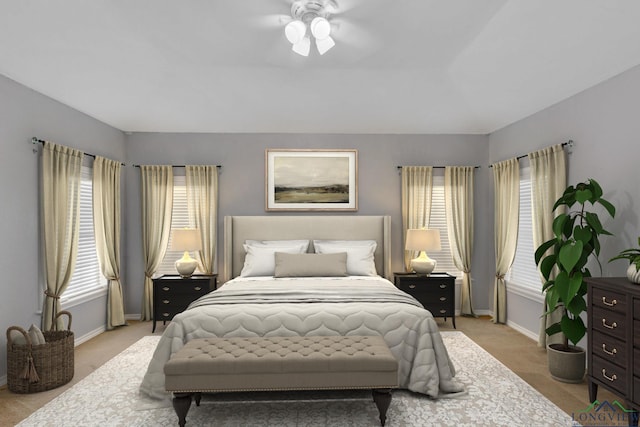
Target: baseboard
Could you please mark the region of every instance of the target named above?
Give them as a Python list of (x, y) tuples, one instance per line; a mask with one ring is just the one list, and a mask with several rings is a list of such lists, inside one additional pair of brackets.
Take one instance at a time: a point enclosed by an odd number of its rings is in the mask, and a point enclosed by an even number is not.
[(125, 319), (128, 320), (140, 320), (141, 316), (141, 314), (125, 314)]
[(537, 342), (539, 337), (537, 333), (529, 330), (516, 323), (511, 321), (507, 321), (506, 325), (517, 331), (522, 334), (531, 339)]
[(97, 336), (106, 331), (106, 325), (104, 325), (91, 331), (81, 336), (76, 337), (74, 341), (74, 346), (77, 346)]
[(7, 375), (5, 375), (0, 377), (0, 388), (4, 389), (7, 384)]

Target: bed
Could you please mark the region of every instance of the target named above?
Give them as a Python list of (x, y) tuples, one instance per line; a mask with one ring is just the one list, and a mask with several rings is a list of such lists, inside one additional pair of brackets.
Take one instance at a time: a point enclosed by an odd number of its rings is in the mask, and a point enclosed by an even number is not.
[[(166, 328), (154, 353), (140, 387), (142, 393), (154, 398), (165, 398), (163, 366), (190, 339), (210, 337), (253, 336), (381, 335), (399, 362), (398, 378), (400, 387), (436, 398), (444, 394), (462, 392), (464, 387), (455, 380), (455, 371), (433, 317), (414, 299), (396, 288), (390, 281), (390, 216), (228, 216), (224, 221), (224, 286), (196, 301), (184, 312), (176, 316)], [(309, 246), (289, 253), (282, 250), (282, 242), (309, 242)], [(266, 275), (257, 261), (275, 257), (275, 274), (272, 266), (265, 267), (272, 275)], [(364, 253), (362, 245), (367, 247), (367, 263), (360, 263), (360, 258), (353, 255)], [(248, 242), (254, 242), (259, 249), (254, 254)], [(378, 275), (362, 275), (372, 269)], [(364, 272), (358, 271), (364, 264), (368, 270)], [(325, 276), (318, 271), (332, 271)], [(272, 257), (261, 257), (266, 253)]]

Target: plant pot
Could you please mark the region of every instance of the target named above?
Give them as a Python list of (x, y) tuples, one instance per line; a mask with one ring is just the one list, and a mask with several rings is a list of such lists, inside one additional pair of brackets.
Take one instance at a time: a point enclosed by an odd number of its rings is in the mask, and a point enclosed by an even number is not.
[(640, 272), (634, 263), (633, 263), (631, 264), (630, 264), (627, 270), (627, 277), (629, 281), (636, 284), (640, 284)]
[(548, 365), (551, 376), (556, 380), (568, 383), (581, 383), (585, 375), (586, 357), (586, 353), (584, 349), (576, 346), (569, 346), (569, 351), (561, 344), (549, 344), (547, 347), (547, 353)]

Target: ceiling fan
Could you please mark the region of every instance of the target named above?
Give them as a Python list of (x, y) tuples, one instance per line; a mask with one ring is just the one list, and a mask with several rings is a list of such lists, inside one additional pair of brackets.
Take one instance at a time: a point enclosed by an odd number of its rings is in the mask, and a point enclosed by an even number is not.
[(285, 35), (287, 39), (292, 45), (292, 50), (296, 53), (303, 56), (308, 56), (310, 52), (311, 42), (313, 36), (318, 53), (322, 55), (335, 46), (335, 42), (331, 35), (332, 27), (329, 21), (333, 15), (338, 12), (338, 5), (336, 0), (294, 0), (291, 5), (291, 21), (286, 24), (285, 29)]

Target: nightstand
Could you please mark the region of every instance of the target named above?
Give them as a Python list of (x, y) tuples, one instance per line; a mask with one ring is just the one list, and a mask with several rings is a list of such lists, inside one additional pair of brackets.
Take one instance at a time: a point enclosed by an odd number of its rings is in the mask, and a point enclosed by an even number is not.
[(455, 277), (446, 273), (433, 273), (429, 276), (412, 273), (394, 273), (394, 284), (400, 289), (416, 298), (434, 317), (443, 317), (445, 322), (449, 316), (455, 329)]
[(188, 278), (184, 278), (178, 275), (164, 275), (153, 280), (153, 323), (152, 332), (155, 332), (156, 325), (156, 321), (162, 320), (164, 324), (167, 320), (171, 320), (175, 315), (185, 310), (189, 304), (204, 295), (216, 289), (217, 285), (217, 275), (194, 275)]

